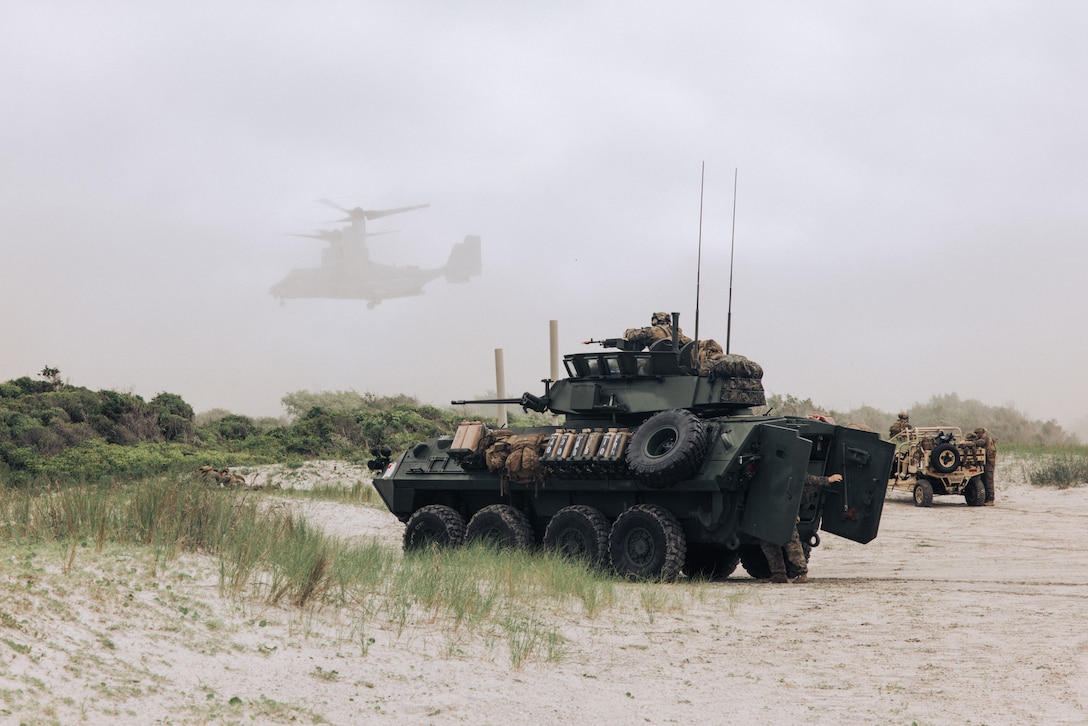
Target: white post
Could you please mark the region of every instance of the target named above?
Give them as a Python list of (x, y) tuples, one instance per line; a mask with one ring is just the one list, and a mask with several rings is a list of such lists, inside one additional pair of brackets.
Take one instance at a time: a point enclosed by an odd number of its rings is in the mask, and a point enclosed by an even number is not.
[[(502, 348), (495, 348), (495, 355), (496, 381), (496, 397), (500, 399), (506, 398), (503, 353)], [(497, 404), (497, 415), (499, 426), (503, 428), (507, 427), (507, 413), (506, 404)]]

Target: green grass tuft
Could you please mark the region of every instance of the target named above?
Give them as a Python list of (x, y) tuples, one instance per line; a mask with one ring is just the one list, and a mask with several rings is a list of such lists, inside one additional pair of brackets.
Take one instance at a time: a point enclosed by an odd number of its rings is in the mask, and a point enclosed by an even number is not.
[(1030, 466), (1027, 471), (1029, 481), (1033, 486), (1042, 487), (1051, 487), (1059, 489), (1088, 485), (1088, 455), (1075, 453), (1044, 456), (1041, 461)]

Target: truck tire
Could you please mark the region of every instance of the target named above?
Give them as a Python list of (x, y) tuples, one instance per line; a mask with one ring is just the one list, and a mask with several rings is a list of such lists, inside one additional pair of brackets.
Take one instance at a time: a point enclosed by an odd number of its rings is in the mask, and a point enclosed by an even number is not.
[(746, 572), (753, 578), (761, 580), (769, 578), (771, 574), (769, 565), (761, 547), (758, 545), (744, 545), (738, 550), (741, 564)]
[(931, 483), (925, 479), (919, 479), (916, 483), (913, 490), (913, 496), (915, 505), (919, 507), (931, 507), (933, 499), (933, 488)]
[(503, 503), (485, 507), (476, 512), (470, 520), (466, 529), (466, 541), (476, 543), (490, 543), (500, 548), (508, 549), (528, 548), (532, 546), (535, 539), (531, 525), (526, 515), (515, 507)]
[(956, 470), (961, 464), (961, 459), (960, 452), (953, 443), (944, 443), (934, 448), (930, 455), (930, 465), (934, 471), (943, 474), (947, 474)]
[(974, 476), (968, 482), (963, 492), (967, 506), (982, 506), (985, 501), (985, 486), (980, 476)]
[(612, 526), (609, 539), (610, 560), (614, 568), (620, 575), (633, 580), (648, 580), (673, 581), (680, 573), (686, 557), (686, 539), (682, 528), (675, 515), (658, 505), (643, 504), (633, 506), (621, 513)]
[(702, 578), (710, 580), (727, 578), (735, 571), (740, 562), (740, 554), (735, 550), (731, 550), (724, 546), (701, 545), (688, 548), (684, 571), (691, 578)]
[(592, 567), (601, 567), (607, 562), (610, 525), (609, 520), (597, 509), (583, 505), (573, 505), (561, 509), (550, 519), (545, 532), (543, 543), (545, 548), (568, 557), (583, 559)]
[(436, 547), (451, 547), (460, 545), (464, 541), (466, 528), (464, 519), (458, 512), (447, 506), (441, 505), (428, 505), (417, 510), (409, 517), (404, 534), (403, 545), (405, 552)]
[(652, 488), (663, 488), (687, 478), (697, 471), (705, 457), (709, 442), (708, 435), (704, 422), (691, 412), (684, 409), (668, 409), (655, 414), (638, 427), (631, 437), (626, 456), (628, 467), (640, 482)]

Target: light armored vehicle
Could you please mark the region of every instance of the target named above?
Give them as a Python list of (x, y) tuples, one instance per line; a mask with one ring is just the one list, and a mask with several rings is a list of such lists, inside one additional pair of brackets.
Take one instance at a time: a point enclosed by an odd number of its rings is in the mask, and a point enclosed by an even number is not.
[(890, 440), (895, 446), (895, 456), (888, 489), (911, 492), (916, 506), (927, 507), (932, 505), (934, 495), (963, 495), (968, 506), (981, 506), (985, 499), (985, 489), (982, 479), (985, 450), (963, 437), (959, 427), (910, 427), (893, 436)]
[[(405, 550), (490, 539), (505, 547), (542, 546), (612, 568), (625, 578), (670, 580), (681, 574), (723, 577), (733, 573), (739, 561), (754, 578), (771, 574), (758, 541), (783, 545), (791, 539), (795, 523), (806, 552), (820, 543), (820, 530), (866, 544), (877, 535), (894, 447), (873, 433), (809, 418), (755, 414), (755, 407), (765, 405), (761, 367), (743, 356), (725, 355), (696, 364), (695, 343), (681, 346), (676, 334), (647, 348), (622, 339), (600, 340), (603, 351), (565, 355), (566, 379), (545, 382), (543, 396), (526, 393), (519, 399), (479, 401), (473, 403), (520, 403), (524, 408), (563, 416), (561, 425), (495, 430), (475, 420), (462, 423), (455, 434), (419, 442), (395, 459), (387, 447), (375, 447), (371, 468), (384, 472), (373, 483), (387, 507), (405, 524)], [(840, 472), (845, 480), (826, 487), (805, 488), (806, 475), (827, 475)]]

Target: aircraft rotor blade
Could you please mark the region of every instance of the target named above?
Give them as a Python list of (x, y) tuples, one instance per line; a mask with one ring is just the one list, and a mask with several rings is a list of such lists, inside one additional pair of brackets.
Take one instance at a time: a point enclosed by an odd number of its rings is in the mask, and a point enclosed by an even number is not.
[(369, 221), (370, 220), (391, 215), (428, 207), (429, 207), (429, 204), (422, 204), (407, 207), (384, 210), (368, 210), (363, 212), (364, 217)]
[(349, 215), (347, 219), (337, 220), (340, 222), (349, 222), (358, 221), (360, 218), (364, 220), (370, 220), (427, 207), (430, 203), (399, 208), (380, 210), (365, 210), (360, 207), (356, 207), (352, 209), (346, 208), (330, 200), (322, 198), (316, 201), (325, 205)]
[(342, 212), (349, 214), (352, 212), (348, 209), (330, 200), (324, 198), (317, 200), (317, 202), (325, 205)]
[(291, 236), (295, 236), (318, 239), (332, 242), (342, 238), (340, 230), (319, 230), (318, 232), (310, 234), (298, 233), (292, 233)]

